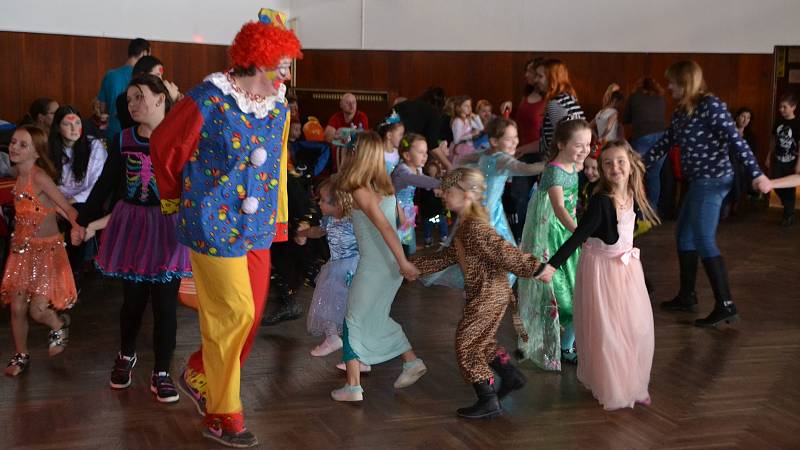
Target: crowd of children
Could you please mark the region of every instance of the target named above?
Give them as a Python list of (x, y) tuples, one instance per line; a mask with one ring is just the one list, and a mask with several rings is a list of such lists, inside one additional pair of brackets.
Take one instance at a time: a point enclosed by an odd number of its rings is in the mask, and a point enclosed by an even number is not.
[[(193, 354), (178, 383), (204, 415), (204, 436), (229, 446), (252, 446), (258, 441), (243, 426), (238, 380), (240, 366), (247, 358), (263, 309), (271, 265), (275, 270), (283, 306), (269, 324), (302, 314), (293, 298), (313, 258), (308, 242), (325, 238), (329, 257), (318, 273), (306, 321), (308, 333), (323, 339), (309, 353), (319, 358), (341, 350), (346, 383), (330, 393), (333, 400), (355, 402), (366, 398), (359, 374), (399, 356), (404, 362), (393, 387), (403, 389), (418, 381), (429, 370), (389, 311), (404, 278), (463, 289), (466, 302), (455, 335), (456, 359), (463, 378), (474, 387), (478, 402), (456, 412), (463, 418), (488, 418), (502, 413), (501, 398), (525, 385), (525, 378), (495, 340), (498, 328), (509, 306), (519, 316), (519, 354), (544, 370), (561, 371), (563, 362), (577, 365), (578, 378), (607, 410), (651, 404), (648, 387), (654, 348), (653, 318), (638, 249), (632, 245), (637, 220), (658, 225), (657, 206), (647, 200), (645, 163), (653, 165), (673, 143), (682, 145), (684, 169), (694, 179), (677, 225), (681, 283), (678, 297), (661, 305), (667, 310), (695, 310), (694, 285), (698, 257), (703, 259), (717, 299), (714, 312), (697, 325), (714, 325), (739, 319), (727, 285), (727, 275), (714, 240), (721, 201), (731, 184), (730, 150), (762, 193), (776, 187), (785, 209), (782, 224), (794, 224), (794, 186), (799, 185), (797, 97), (783, 95), (770, 164), (777, 181), (765, 178), (721, 101), (704, 91), (699, 65), (679, 62), (667, 74), (679, 108), (664, 135), (643, 159), (625, 140), (619, 112), (625, 99), (617, 85), (611, 85), (593, 122), (586, 122), (561, 61), (540, 61), (536, 67), (546, 106), (539, 162), (520, 162), (517, 122), (492, 115), (490, 102), (479, 100), (474, 114), (470, 96), (451, 98), (453, 140), (430, 149), (424, 136), (408, 132), (394, 111), (373, 131), (359, 131), (342, 142), (338, 172), (314, 186), (284, 151), (291, 129), (283, 82), (289, 77), (286, 56), (298, 56), (299, 46), (269, 59), (271, 83), (260, 101), (246, 93), (258, 83), (246, 69), (212, 75), (171, 111), (178, 89), (146, 70), (128, 83), (124, 99), (133, 124), (107, 141), (87, 136), (77, 110), (43, 102), (43, 108), (56, 108), (49, 136), (36, 125), (21, 125), (12, 136), (9, 155), (17, 181), (14, 190), (16, 223), (2, 284), (2, 302), (10, 304), (15, 351), (4, 373), (17, 377), (29, 367), (28, 317), (49, 327), (49, 355), (58, 355), (69, 343), (70, 316), (63, 313), (77, 302), (86, 250), (83, 244), (103, 228), (95, 263), (102, 275), (121, 279), (120, 344), (110, 377), (112, 389), (128, 388), (137, 358), (135, 341), (147, 302), (153, 304), (155, 361), (150, 388), (159, 402), (177, 402), (180, 396), (169, 372), (177, 334), (176, 309), (180, 280), (196, 274), (204, 349)], [(266, 138), (253, 134), (250, 141), (226, 140), (231, 149), (248, 149), (235, 165), (238, 172), (269, 170), (254, 177), (213, 172), (204, 142), (222, 121), (234, 136), (257, 120), (276, 131)], [(517, 176), (541, 176), (529, 199), (521, 241), (513, 236), (502, 200), (508, 179)], [(226, 284), (214, 282), (234, 270), (245, 271), (232, 276), (243, 322), (224, 329), (215, 320), (225, 313)], [(417, 252), (417, 225), (421, 225), (426, 248), (432, 245), (436, 225), (443, 244), (433, 251)], [(263, 205), (281, 203), (286, 189), (288, 209), (267, 213)], [(208, 189), (220, 202), (199, 217), (195, 209), (208, 208)], [(242, 110), (241, 118), (225, 115), (231, 103)], [(722, 150), (725, 160), (707, 154), (710, 145)], [(240, 237), (269, 222), (267, 231)], [(293, 122), (292, 141), (300, 136), (298, 122)], [(214, 190), (219, 186), (233, 186), (231, 193)], [(557, 88), (546, 76), (560, 77)], [(686, 120), (699, 112), (703, 120)], [(229, 176), (241, 176), (235, 187)], [(231, 226), (233, 214), (242, 222)]]

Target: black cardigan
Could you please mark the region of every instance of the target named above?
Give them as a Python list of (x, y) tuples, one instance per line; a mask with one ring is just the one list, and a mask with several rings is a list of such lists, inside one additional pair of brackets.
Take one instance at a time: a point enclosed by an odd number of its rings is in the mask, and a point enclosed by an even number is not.
[[(608, 245), (612, 245), (619, 240), (617, 215), (613, 199), (607, 195), (598, 193), (591, 197), (589, 204), (572, 236), (564, 243), (547, 263), (557, 269), (590, 237), (598, 238)], [(638, 205), (634, 204), (634, 211), (638, 214)]]

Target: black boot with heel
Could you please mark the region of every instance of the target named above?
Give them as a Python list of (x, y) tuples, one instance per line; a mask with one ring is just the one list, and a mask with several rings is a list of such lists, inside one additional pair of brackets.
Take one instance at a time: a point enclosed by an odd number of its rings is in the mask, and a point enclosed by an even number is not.
[(722, 324), (732, 324), (740, 320), (736, 307), (732, 300), (730, 292), (728, 276), (723, 260), (721, 256), (717, 256), (710, 258), (704, 258), (702, 261), (714, 294), (715, 300), (714, 308), (710, 315), (705, 318), (696, 320), (695, 325), (701, 327), (715, 327)]

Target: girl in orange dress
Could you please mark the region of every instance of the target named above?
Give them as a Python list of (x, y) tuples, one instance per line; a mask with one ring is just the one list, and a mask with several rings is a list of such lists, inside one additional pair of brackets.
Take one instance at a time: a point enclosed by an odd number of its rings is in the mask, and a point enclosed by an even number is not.
[(9, 146), (10, 160), (16, 164), (17, 179), (14, 189), (14, 202), (16, 218), (15, 230), (11, 238), (10, 253), (0, 289), (0, 296), (4, 304), (10, 304), (12, 329), (16, 350), (4, 372), (9, 376), (17, 376), (27, 368), (30, 358), (27, 345), (28, 323), (28, 314), (36, 321), (50, 327), (49, 342), (49, 355), (55, 356), (64, 350), (68, 342), (69, 316), (55, 312), (70, 308), (78, 298), (63, 240), (56, 223), (56, 211), (68, 219), (73, 227), (81, 228), (75, 221), (77, 212), (60, 193), (54, 181), (55, 170), (48, 158), (47, 134), (33, 126), (21, 126), (13, 135)]

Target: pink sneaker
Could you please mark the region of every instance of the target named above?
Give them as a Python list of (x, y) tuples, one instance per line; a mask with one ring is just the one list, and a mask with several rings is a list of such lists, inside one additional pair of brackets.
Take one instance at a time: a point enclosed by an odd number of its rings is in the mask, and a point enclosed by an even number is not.
[(650, 406), (652, 402), (650, 397), (649, 396), (645, 399), (640, 401), (636, 401), (636, 403), (640, 404), (647, 407), (648, 406)]
[(320, 344), (310, 351), (310, 355), (317, 357), (321, 357), (326, 356), (342, 348), (343, 343), (340, 337), (336, 335), (330, 335), (332, 336), (327, 336), (325, 340)]
[[(371, 366), (363, 363), (362, 364), (359, 360), (359, 368), (361, 373), (367, 373), (371, 372)], [(344, 363), (340, 363), (336, 365), (336, 368), (343, 371), (346, 371), (346, 364)]]

